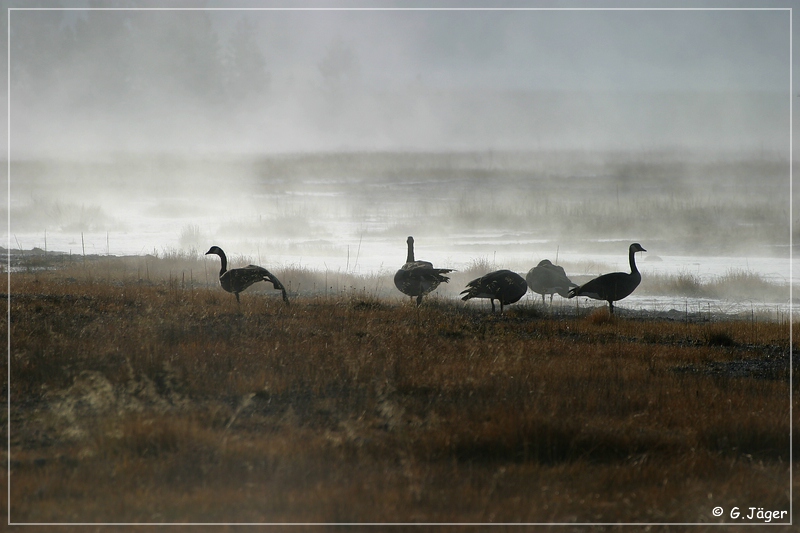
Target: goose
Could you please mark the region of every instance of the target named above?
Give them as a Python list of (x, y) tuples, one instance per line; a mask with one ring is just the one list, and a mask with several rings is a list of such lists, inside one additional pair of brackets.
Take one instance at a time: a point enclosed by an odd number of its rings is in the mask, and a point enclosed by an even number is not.
[(220, 285), (225, 291), (233, 293), (236, 297), (237, 303), (240, 302), (239, 297), (239, 293), (243, 291), (256, 282), (265, 281), (271, 282), (276, 290), (281, 290), (283, 300), (288, 306), (289, 302), (285, 288), (279, 280), (265, 268), (254, 265), (249, 265), (245, 267), (227, 270), (227, 258), (223, 250), (217, 246), (212, 246), (205, 255), (214, 254), (219, 256), (221, 260), (221, 267), (219, 277)]
[(631, 294), (641, 282), (641, 275), (636, 266), (634, 254), (638, 252), (647, 252), (639, 243), (632, 243), (629, 248), (629, 261), (631, 273), (615, 272), (602, 275), (584, 284), (569, 291), (568, 297), (585, 296), (594, 299), (608, 301), (610, 313), (614, 313), (614, 301), (622, 300)]
[(528, 271), (526, 278), (527, 283), (531, 291), (542, 295), (543, 305), (545, 301), (545, 295), (550, 294), (550, 302), (552, 306), (553, 295), (557, 293), (564, 298), (568, 297), (569, 290), (573, 287), (578, 287), (567, 276), (563, 268), (553, 264), (548, 260), (544, 259), (535, 267)]
[(525, 294), (528, 288), (526, 280), (516, 273), (509, 270), (498, 270), (487, 274), (468, 283), (465, 290), (459, 294), (463, 294), (462, 300), (466, 301), (473, 298), (490, 298), (493, 314), (495, 311), (494, 299), (498, 299), (500, 303), (500, 311), (502, 315), (504, 305), (512, 304), (520, 300)]
[(406, 262), (396, 273), (394, 277), (394, 282), (398, 290), (412, 298), (416, 297), (417, 306), (421, 304), (423, 296), (435, 290), (442, 281), (446, 283), (450, 280), (445, 274), (454, 271), (451, 269), (441, 269), (433, 268), (432, 263), (425, 261), (416, 261), (414, 255), (414, 240), (412, 236), (407, 237), (407, 245), (408, 249)]

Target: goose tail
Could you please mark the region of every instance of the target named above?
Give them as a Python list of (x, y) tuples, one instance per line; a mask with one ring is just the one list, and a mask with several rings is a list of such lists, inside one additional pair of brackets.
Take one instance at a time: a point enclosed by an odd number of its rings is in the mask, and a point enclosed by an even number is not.
[(449, 283), (449, 277), (444, 275), (454, 271), (453, 269), (434, 269), (435, 279), (440, 282)]
[(575, 287), (570, 288), (570, 289), (567, 295), (567, 298), (573, 298), (578, 295), (578, 290), (579, 292), (580, 287), (576, 285)]
[(479, 286), (475, 283), (480, 280), (474, 280), (469, 283), (465, 289), (461, 291), (460, 295), (465, 295), (461, 298), (464, 302), (477, 296), (479, 292)]

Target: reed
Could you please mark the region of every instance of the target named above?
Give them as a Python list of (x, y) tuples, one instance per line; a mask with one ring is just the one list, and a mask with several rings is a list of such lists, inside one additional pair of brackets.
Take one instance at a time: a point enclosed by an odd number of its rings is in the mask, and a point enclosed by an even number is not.
[[(377, 289), (349, 287), (331, 294), (301, 292), (289, 308), (261, 292), (243, 293), (241, 305), (217, 287), (187, 287), (155, 261), (150, 283), (141, 283), (130, 267), (110, 263), (104, 276), (75, 277), (70, 270), (12, 274), (10, 291), (11, 377), (11, 521), (62, 522), (714, 522), (713, 506), (751, 505), (787, 510), (789, 434), (800, 440), (789, 419), (787, 366), (790, 341), (788, 323), (733, 321), (706, 323), (602, 316), (544, 315), (524, 305), (493, 316), (442, 298), (429, 298), (421, 308), (381, 297)], [(751, 372), (746, 377), (730, 370), (745, 365)]]

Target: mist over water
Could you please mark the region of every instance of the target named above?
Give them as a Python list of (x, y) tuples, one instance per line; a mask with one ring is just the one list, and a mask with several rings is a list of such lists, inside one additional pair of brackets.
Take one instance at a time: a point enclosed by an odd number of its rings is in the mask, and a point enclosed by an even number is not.
[(123, 255), (184, 250), (202, 254), (212, 244), (267, 267), (296, 266), (361, 274), (392, 272), (405, 261), (405, 237), (415, 235), (418, 256), (438, 266), (465, 269), (476, 261), (524, 272), (545, 258), (574, 266), (575, 274), (596, 274), (586, 261), (627, 270), (627, 245), (638, 240), (649, 252), (639, 259), (641, 271), (721, 275), (731, 269), (751, 270), (770, 279), (789, 281), (789, 16), (780, 12), (641, 12), (209, 11), (17, 11), (11, 13), (11, 149), (10, 246), (80, 253)]

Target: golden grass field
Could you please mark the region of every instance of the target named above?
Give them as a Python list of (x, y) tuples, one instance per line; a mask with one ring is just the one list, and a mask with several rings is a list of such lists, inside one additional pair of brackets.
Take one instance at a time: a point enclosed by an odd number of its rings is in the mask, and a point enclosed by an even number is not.
[[(489, 314), (485, 307), (432, 296), (417, 309), (406, 299), (377, 298), (369, 291), (352, 288), (325, 295), (299, 296), (287, 307), (269, 293), (246, 291), (240, 305), (220, 288), (191, 285), (162, 262), (160, 271), (117, 268), (96, 264), (10, 274), (10, 304), (10, 366), (10, 422), (11, 522), (84, 522), (561, 523), (730, 523), (730, 508), (790, 511), (790, 431), (798, 457), (797, 390), (792, 425), (789, 418), (789, 322), (748, 320), (670, 320), (630, 314), (611, 319), (605, 311), (554, 314), (539, 304), (512, 305), (503, 316)], [(718, 505), (726, 511), (719, 519), (711, 511)], [(3, 504), (8, 480), (3, 472)]]

